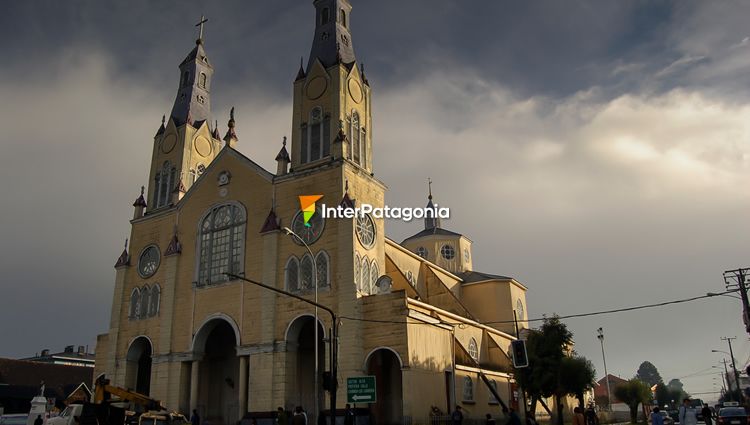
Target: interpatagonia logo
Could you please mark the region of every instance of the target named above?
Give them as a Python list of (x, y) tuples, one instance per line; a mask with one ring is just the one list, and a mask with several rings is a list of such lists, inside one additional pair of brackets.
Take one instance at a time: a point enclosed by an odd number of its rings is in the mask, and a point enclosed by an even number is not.
[(304, 225), (310, 227), (309, 221), (315, 213), (316, 209), (316, 202), (324, 196), (322, 195), (300, 195), (299, 198), (301, 209), (303, 213)]

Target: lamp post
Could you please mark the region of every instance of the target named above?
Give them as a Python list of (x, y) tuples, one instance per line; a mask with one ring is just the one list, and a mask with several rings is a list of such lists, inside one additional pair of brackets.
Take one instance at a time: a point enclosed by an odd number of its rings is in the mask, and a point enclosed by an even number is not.
[(601, 326), (597, 331), (597, 337), (601, 344), (602, 354), (605, 373), (605, 377), (607, 388), (607, 392), (608, 410), (611, 411), (611, 392), (609, 379), (609, 375), (607, 369), (605, 353), (604, 346), (604, 334), (603, 329)]
[[(318, 293), (317, 270), (317, 265), (316, 260), (308, 244), (297, 234), (288, 227), (282, 229), (287, 235), (291, 236), (301, 243), (307, 249), (312, 261), (312, 281), (314, 288), (314, 299), (315, 303), (314, 316), (315, 320), (314, 329), (314, 379), (315, 415), (316, 421), (319, 414), (319, 405), (320, 401), (319, 396), (319, 357), (318, 334), (318, 328), (319, 324), (318, 319)], [(332, 417), (336, 417), (333, 411), (331, 413)], [(334, 322), (332, 326), (337, 326)]]

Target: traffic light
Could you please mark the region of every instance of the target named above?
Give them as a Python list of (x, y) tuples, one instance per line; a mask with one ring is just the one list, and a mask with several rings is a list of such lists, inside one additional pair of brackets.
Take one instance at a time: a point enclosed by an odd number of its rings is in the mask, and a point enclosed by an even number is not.
[(525, 342), (526, 341), (520, 340), (513, 340), (511, 344), (513, 359), (513, 363), (515, 368), (521, 368), (528, 367), (529, 365)]

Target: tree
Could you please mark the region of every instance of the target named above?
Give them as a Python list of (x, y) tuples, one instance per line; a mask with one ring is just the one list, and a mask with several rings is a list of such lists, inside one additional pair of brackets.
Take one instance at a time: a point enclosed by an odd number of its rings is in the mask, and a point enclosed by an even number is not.
[(648, 361), (643, 361), (640, 365), (637, 371), (635, 378), (651, 386), (664, 383), (657, 369), (652, 363)]
[(638, 406), (642, 403), (646, 403), (650, 399), (651, 395), (650, 387), (645, 383), (635, 378), (617, 386), (614, 391), (615, 397), (624, 403), (628, 405), (630, 411), (631, 421), (633, 424), (637, 423)]
[(672, 390), (677, 390), (681, 392), (683, 391), (684, 387), (683, 383), (678, 379), (676, 378), (670, 380), (667, 386)]
[(552, 411), (543, 403), (542, 398), (555, 397), (557, 424), (562, 425), (564, 408), (561, 401), (569, 394), (575, 395), (582, 400), (584, 390), (593, 384), (595, 371), (591, 363), (584, 358), (572, 355), (570, 350), (573, 340), (573, 335), (556, 315), (545, 320), (540, 329), (530, 331), (526, 342), (529, 362), (529, 367), (517, 370), (515, 376), (526, 393), (531, 397), (532, 411), (536, 408), (536, 403), (540, 402), (552, 416)]

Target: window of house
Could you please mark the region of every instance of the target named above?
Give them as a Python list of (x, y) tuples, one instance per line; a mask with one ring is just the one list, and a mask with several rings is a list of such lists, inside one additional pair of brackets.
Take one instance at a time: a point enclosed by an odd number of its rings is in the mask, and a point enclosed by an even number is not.
[(320, 251), (316, 256), (317, 278), (317, 283), (319, 288), (327, 287), (330, 286), (329, 275), (329, 257), (325, 251)]
[(198, 280), (198, 285), (205, 285), (228, 281), (225, 272), (239, 275), (243, 273), (243, 262), (246, 220), (246, 210), (239, 204), (224, 204), (211, 209), (201, 223), (200, 232), (200, 250)]
[(154, 200), (153, 202), (155, 209), (169, 204), (171, 190), (176, 186), (176, 169), (168, 160), (163, 165), (160, 171), (158, 171), (155, 179)]
[(361, 278), (362, 292), (370, 295), (371, 284), (370, 286), (370, 267), (369, 258), (362, 256)]
[(187, 71), (183, 73), (182, 78), (182, 87), (186, 87), (190, 85), (189, 80), (189, 71), (188, 73)]
[(160, 299), (160, 288), (158, 285), (154, 285), (151, 289), (151, 293), (148, 314), (149, 317), (153, 317), (157, 315), (159, 311)]
[(462, 393), (463, 397), (463, 401), (474, 402), (474, 389), (473, 382), (472, 378), (468, 376), (464, 378), (463, 392)]
[(129, 319), (138, 319), (139, 310), (140, 296), (140, 292), (139, 288), (134, 288), (131, 294), (130, 306)]
[[(491, 404), (499, 404), (498, 400), (491, 391), (490, 391), (488, 403)], [(497, 387), (498, 389), (497, 383), (495, 380), (490, 380), (490, 386), (497, 394)]]
[(357, 291), (362, 292), (361, 277), (361, 266), (360, 259), (359, 255), (355, 253), (354, 264), (354, 271), (353, 269), (354, 281), (355, 287)]
[(286, 287), (289, 292), (294, 292), (299, 290), (299, 262), (295, 256), (291, 256), (287, 262), (285, 270), (285, 275)]
[(421, 246), (416, 249), (416, 254), (420, 256), (421, 257), (426, 259), (428, 254), (427, 249), (424, 247)]
[(360, 164), (361, 162), (361, 134), (359, 114), (355, 111), (352, 115), (351, 122), (351, 128), (350, 130), (352, 146), (352, 158), (355, 163)]
[(324, 8), (321, 12), (320, 25), (324, 25), (328, 23), (330, 19), (330, 11), (328, 8)]
[(313, 281), (313, 262), (311, 257), (307, 254), (305, 254), (300, 262), (300, 289), (304, 291), (309, 290), (314, 288)]
[(140, 294), (141, 294), (139, 302), (138, 315), (138, 319), (144, 319), (148, 317), (148, 310), (150, 302), (150, 288), (146, 285), (141, 289)]
[(469, 354), (474, 360), (478, 360), (479, 358), (479, 353), (478, 348), (477, 341), (472, 337), (469, 342), (468, 350)]
[(441, 254), (444, 259), (448, 260), (452, 260), (455, 256), (455, 250), (453, 246), (449, 244), (446, 244), (441, 247)]
[(341, 24), (343, 27), (347, 27), (347, 20), (346, 13), (342, 8), (340, 11), (340, 18)]
[(370, 269), (369, 292), (371, 294), (378, 294), (378, 289), (376, 284), (379, 277), (379, 271), (378, 266), (375, 260), (373, 260)]
[(301, 130), (302, 134), (301, 153), (301, 162), (306, 163), (316, 161), (326, 156), (330, 155), (330, 116), (324, 116), (323, 111), (321, 107), (315, 107), (311, 112), (309, 124), (303, 124)]
[(205, 73), (201, 72), (199, 76), (199, 87), (204, 89), (206, 88), (207, 80), (207, 76)]

